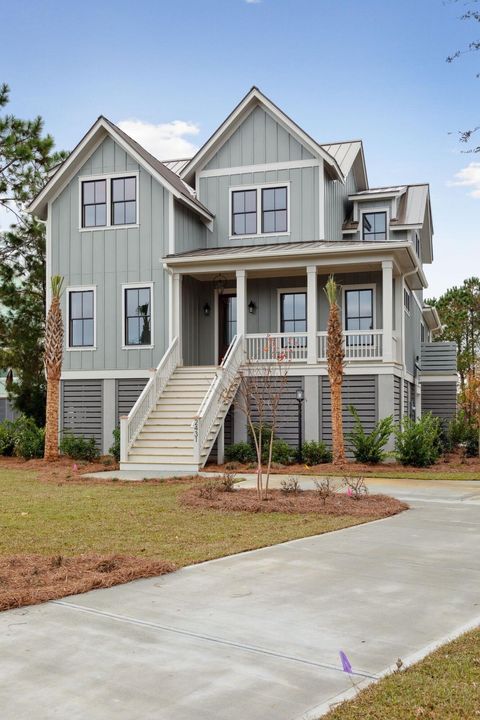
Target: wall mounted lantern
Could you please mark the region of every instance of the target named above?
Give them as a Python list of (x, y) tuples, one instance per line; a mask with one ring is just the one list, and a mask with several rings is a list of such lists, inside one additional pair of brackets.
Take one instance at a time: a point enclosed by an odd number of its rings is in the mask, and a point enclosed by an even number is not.
[(249, 305), (248, 303), (248, 310), (250, 314), (254, 314), (256, 310), (256, 305), (253, 301), (250, 301)]
[(206, 317), (210, 316), (211, 308), (208, 302), (203, 305), (203, 312)]

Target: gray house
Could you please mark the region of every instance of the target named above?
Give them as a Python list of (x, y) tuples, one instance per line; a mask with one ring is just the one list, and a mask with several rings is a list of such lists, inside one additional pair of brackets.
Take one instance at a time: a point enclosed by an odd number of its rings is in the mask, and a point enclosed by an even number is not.
[(425, 266), (433, 261), (433, 229), (428, 184), (369, 188), (362, 141), (319, 144), (254, 86), (192, 159), (161, 162), (103, 116), (96, 122), (32, 203), (30, 210), (47, 223), (47, 273), (65, 276), (63, 311), (66, 325), (61, 401), (61, 430), (94, 437), (104, 452), (111, 446), (113, 429), (121, 423), (122, 468), (195, 470), (204, 465), (213, 450), (222, 458), (224, 444), (246, 438), (246, 421), (229, 397), (240, 369), (274, 361), (279, 351), (289, 350), (289, 381), (278, 435), (297, 443), (296, 390), (305, 390), (304, 438), (331, 441), (330, 396), (326, 362), (327, 301), (323, 289), (330, 272), (342, 286), (341, 303), (345, 337), (345, 424), (352, 423), (347, 407), (353, 402), (367, 428), (385, 415), (416, 417), (429, 410), (446, 419), (455, 412), (456, 383), (455, 350), (451, 344), (430, 342), (439, 322), (435, 309), (424, 306)]

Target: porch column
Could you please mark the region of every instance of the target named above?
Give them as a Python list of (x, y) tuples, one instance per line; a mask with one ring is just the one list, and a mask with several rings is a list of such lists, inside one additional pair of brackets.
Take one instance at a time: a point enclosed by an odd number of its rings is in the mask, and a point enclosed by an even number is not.
[(237, 334), (240, 335), (245, 336), (247, 329), (247, 309), (246, 305), (247, 293), (247, 287), (246, 270), (237, 270), (236, 273), (237, 320)]
[(308, 266), (307, 269), (307, 364), (317, 364), (317, 270), (316, 266)]
[(383, 362), (393, 362), (393, 293), (392, 289), (393, 279), (393, 263), (390, 259), (382, 262), (382, 285), (383, 307)]
[(172, 277), (172, 341), (174, 337), (178, 337), (179, 341), (179, 354), (182, 359), (182, 275), (178, 273), (174, 273)]

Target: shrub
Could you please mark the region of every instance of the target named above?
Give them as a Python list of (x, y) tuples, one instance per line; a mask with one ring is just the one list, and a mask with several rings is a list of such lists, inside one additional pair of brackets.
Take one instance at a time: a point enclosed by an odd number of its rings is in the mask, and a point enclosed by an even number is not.
[(315, 489), (324, 506), (328, 498), (334, 495), (337, 490), (336, 481), (327, 477), (320, 480), (314, 480)]
[(344, 477), (343, 481), (343, 485), (347, 488), (347, 495), (358, 501), (363, 496), (368, 496), (368, 489), (366, 485), (363, 477)]
[(248, 463), (254, 461), (256, 457), (255, 453), (250, 444), (246, 442), (239, 442), (226, 447), (225, 448), (225, 457), (227, 461), (232, 462)]
[(405, 416), (400, 426), (395, 431), (396, 439), (395, 449), (398, 460), (405, 465), (410, 465), (418, 467), (426, 467), (432, 465), (439, 457), (441, 453), (440, 443), (441, 429), (441, 424), (439, 418), (434, 417), (430, 412), (421, 417), (417, 422)]
[(206, 499), (210, 499), (210, 500), (215, 498), (219, 490), (219, 485), (218, 480), (209, 480), (204, 484), (199, 487), (198, 491), (199, 497)]
[(382, 461), (387, 455), (384, 448), (390, 437), (393, 431), (393, 417), (391, 416), (384, 418), (377, 422), (372, 430), (369, 434), (365, 432), (361, 420), (355, 407), (351, 405), (349, 409), (354, 419), (354, 429), (347, 437), (355, 459), (359, 462), (376, 464)]
[(287, 494), (297, 494), (302, 491), (300, 484), (297, 478), (293, 477), (289, 477), (288, 479), (284, 478), (281, 482), (281, 492)]
[(37, 426), (32, 418), (26, 416), (22, 416), (14, 422), (14, 455), (27, 459), (42, 457), (44, 452), (44, 429)]
[(65, 433), (60, 442), (60, 450), (62, 454), (76, 460), (84, 460), (91, 461), (97, 459), (99, 456), (99, 452), (96, 446), (94, 438), (86, 438), (83, 436), (77, 436)]
[(309, 465), (314, 465), (332, 462), (332, 454), (329, 448), (321, 441), (308, 441), (302, 444), (302, 461)]
[[(276, 463), (286, 465), (291, 464), (295, 458), (296, 452), (286, 441), (277, 439), (279, 440), (273, 440), (272, 449), (272, 463)], [(262, 462), (268, 462), (269, 448), (269, 443), (267, 442), (263, 444), (262, 455)]]
[(4, 420), (0, 425), (0, 455), (7, 456), (12, 456), (14, 451), (15, 433), (15, 423), (9, 420)]
[(218, 487), (219, 491), (224, 492), (233, 492), (235, 487), (235, 474), (231, 472), (225, 472), (218, 480)]
[(113, 445), (109, 448), (109, 452), (115, 459), (118, 463), (120, 460), (120, 428), (116, 427), (113, 431)]
[(479, 432), (473, 423), (469, 419), (463, 411), (460, 411), (449, 423), (446, 433), (447, 442), (446, 443), (448, 450), (452, 450), (461, 446), (465, 449), (466, 455), (472, 457), (478, 455)]

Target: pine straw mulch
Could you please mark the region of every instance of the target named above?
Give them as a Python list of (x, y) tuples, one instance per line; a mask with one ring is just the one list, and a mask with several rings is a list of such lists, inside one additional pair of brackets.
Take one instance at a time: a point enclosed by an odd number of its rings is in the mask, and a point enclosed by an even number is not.
[(100, 588), (104, 588), (138, 579), (162, 575), (173, 571), (177, 568), (172, 563), (122, 555), (104, 555), (87, 554), (74, 557), (29, 555), (0, 557), (0, 611), (44, 602)]
[(267, 500), (258, 500), (256, 489), (236, 489), (230, 492), (214, 489), (210, 486), (205, 493), (205, 486), (197, 486), (187, 489), (180, 497), (180, 502), (186, 506), (223, 511), (236, 511), (299, 514), (317, 513), (322, 515), (379, 518), (389, 517), (408, 509), (408, 505), (394, 498), (380, 494), (363, 496), (359, 500), (342, 493), (334, 493), (324, 501), (315, 490), (305, 490), (295, 493), (287, 493), (275, 489), (269, 490)]

